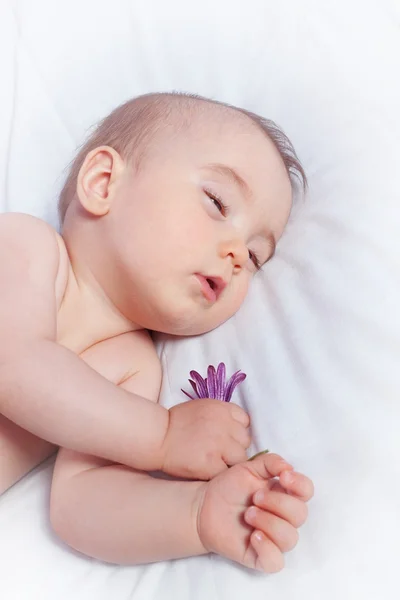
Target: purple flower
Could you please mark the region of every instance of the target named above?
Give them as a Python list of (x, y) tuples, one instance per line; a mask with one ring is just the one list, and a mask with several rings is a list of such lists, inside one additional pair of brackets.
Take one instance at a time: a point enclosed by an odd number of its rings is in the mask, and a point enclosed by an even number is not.
[(189, 375), (193, 378), (188, 380), (197, 396), (193, 396), (182, 390), (182, 392), (191, 399), (200, 398), (209, 398), (221, 400), (226, 402), (230, 401), (235, 388), (239, 384), (246, 378), (246, 374), (240, 371), (235, 372), (227, 382), (225, 381), (226, 375), (225, 363), (220, 363), (215, 371), (215, 366), (209, 365), (207, 371), (207, 378), (204, 379), (197, 371), (191, 370)]

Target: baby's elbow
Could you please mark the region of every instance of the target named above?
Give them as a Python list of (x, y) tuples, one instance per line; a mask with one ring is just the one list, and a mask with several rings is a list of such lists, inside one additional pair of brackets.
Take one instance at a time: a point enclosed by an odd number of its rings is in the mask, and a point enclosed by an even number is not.
[(79, 485), (79, 481), (72, 477), (69, 479), (55, 480), (51, 491), (50, 500), (50, 509), (49, 514), (51, 527), (55, 535), (65, 544), (74, 550), (88, 556), (96, 558), (96, 537), (88, 524), (87, 513), (85, 510), (85, 504), (82, 500), (82, 491)]

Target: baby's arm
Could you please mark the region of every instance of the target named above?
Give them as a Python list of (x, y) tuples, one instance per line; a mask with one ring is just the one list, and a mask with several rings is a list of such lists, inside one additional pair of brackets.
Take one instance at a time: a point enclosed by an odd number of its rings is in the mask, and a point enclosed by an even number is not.
[[(78, 453), (61, 448), (57, 457), (51, 491), (50, 513), (52, 526), (61, 539), (79, 551), (102, 560), (123, 564), (135, 564), (206, 553), (199, 539), (196, 526), (197, 505), (200, 499), (203, 482), (168, 481), (155, 478), (146, 473), (111, 463), (103, 459)], [(129, 354), (134, 357), (135, 370), (136, 374), (120, 385), (133, 393), (137, 393), (157, 402), (161, 378), (158, 371), (158, 359), (154, 350), (150, 352), (146, 347), (139, 354), (137, 344), (133, 343)], [(98, 349), (87, 358), (94, 368), (101, 368), (99, 362), (103, 360)], [(129, 346), (129, 333), (125, 341), (125, 348)], [(119, 355), (123, 365), (127, 358)]]
[[(55, 289), (59, 260), (59, 253), (55, 233), (47, 224), (32, 217), (9, 214), (0, 217), (0, 350), (0, 413), (18, 425), (45, 440), (82, 452), (99, 455), (114, 461), (149, 470), (160, 468), (161, 460), (159, 453), (167, 431), (169, 420), (168, 411), (159, 405), (115, 386), (92, 369), (73, 353), (56, 343), (56, 306)], [(143, 423), (151, 423), (151, 427), (143, 427)]]
[[(213, 551), (252, 568), (274, 573), (283, 567), (283, 553), (292, 549), (298, 541), (297, 529), (305, 521), (307, 513), (305, 504), (313, 494), (312, 482), (299, 473), (292, 473), (292, 481), (284, 472), (293, 468), (277, 455), (268, 454), (235, 466), (208, 482), (196, 481), (173, 481), (153, 478), (149, 474), (61, 448), (55, 467), (50, 506), (51, 524), (60, 538), (75, 549), (98, 559), (121, 564), (137, 564), (197, 555)], [(124, 385), (143, 394), (150, 392), (154, 382), (146, 380), (146, 375), (142, 370)], [(281, 485), (271, 478), (280, 476)]]
[[(156, 478), (144, 472), (111, 463), (103, 459), (64, 449), (60, 449), (56, 462), (51, 494), (50, 512), (52, 526), (61, 539), (77, 550), (102, 560), (125, 564), (136, 564), (201, 554), (212, 550), (254, 568), (258, 567), (268, 572), (278, 570), (283, 564), (282, 552), (292, 549), (298, 539), (296, 528), (305, 520), (305, 502), (310, 495), (310, 485), (301, 474), (294, 475), (294, 487), (290, 490), (304, 495), (303, 500), (290, 497), (284, 493), (269, 493), (256, 502), (260, 509), (252, 522), (254, 509), (246, 511), (256, 491), (264, 489), (270, 478), (291, 467), (276, 455), (267, 455), (235, 466), (208, 482), (196, 481), (173, 481)], [(115, 359), (123, 371), (130, 371), (133, 364), (135, 374), (120, 385), (125, 389), (157, 402), (161, 380), (157, 354), (149, 337), (135, 332), (97, 345), (86, 352), (84, 358), (92, 368), (101, 371)], [(256, 532), (268, 537), (257, 545)], [(114, 378), (112, 367), (107, 375)], [(278, 484), (271, 482), (271, 492)]]

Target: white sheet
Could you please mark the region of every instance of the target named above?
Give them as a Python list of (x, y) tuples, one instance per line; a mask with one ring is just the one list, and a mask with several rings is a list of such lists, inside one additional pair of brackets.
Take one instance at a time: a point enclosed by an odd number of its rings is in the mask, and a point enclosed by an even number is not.
[(0, 597), (5, 600), (73, 600), (237, 599), (250, 596), (305, 600), (397, 597), (400, 524), (399, 408), (400, 376), (400, 198), (398, 180), (400, 157), (399, 81), (400, 63), (400, 14), (397, 1), (275, 2), (268, 0), (182, 2), (178, 0), (127, 1), (2, 1), (0, 8), (0, 54), (2, 82), (0, 105), (0, 210), (22, 210), (56, 223), (56, 197), (62, 182), (61, 173), (88, 127), (127, 97), (153, 90), (183, 89), (239, 104), (278, 121), (292, 138), (309, 175), (310, 191), (307, 201), (298, 206), (274, 260), (256, 280), (253, 291), (239, 314), (216, 332), (192, 340), (158, 340), (165, 371), (162, 400), (167, 406), (185, 399), (178, 390), (185, 384), (189, 370), (224, 360), (230, 369), (241, 368), (249, 375), (236, 399), (252, 413), (256, 449), (266, 446), (282, 454), (315, 480), (316, 495), (296, 549), (287, 555), (285, 571), (271, 577), (251, 573), (214, 555), (133, 568), (106, 565), (75, 554), (58, 542), (49, 530), (47, 506), (52, 464), (46, 463), (0, 498)]

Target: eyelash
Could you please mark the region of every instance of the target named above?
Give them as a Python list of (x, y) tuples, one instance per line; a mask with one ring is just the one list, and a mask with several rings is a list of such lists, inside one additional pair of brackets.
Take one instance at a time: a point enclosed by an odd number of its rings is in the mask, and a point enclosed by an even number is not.
[[(205, 189), (206, 194), (214, 203), (216, 207), (225, 218), (229, 213), (229, 206), (224, 203), (221, 197), (217, 195), (209, 190)], [(254, 251), (249, 251), (249, 257), (258, 271), (261, 269), (261, 264), (259, 259), (257, 255)]]
[(249, 256), (255, 266), (257, 271), (261, 269), (261, 264), (259, 259), (255, 252), (249, 250)]
[(227, 216), (229, 213), (229, 206), (225, 204), (220, 196), (219, 196), (207, 189), (204, 190), (206, 194), (214, 203), (216, 207), (220, 212), (223, 216)]

